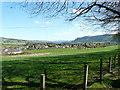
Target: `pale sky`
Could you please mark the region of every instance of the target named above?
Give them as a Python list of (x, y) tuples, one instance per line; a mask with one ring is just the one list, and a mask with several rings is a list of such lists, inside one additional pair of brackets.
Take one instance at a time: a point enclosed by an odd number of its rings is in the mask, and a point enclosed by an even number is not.
[[(9, 8), (11, 7), (9, 3), (7, 2), (2, 2), (2, 26), (0, 26), (2, 30), (1, 29), (2, 35), (0, 36), (8, 38), (22, 39), (27, 40), (46, 40), (50, 41), (61, 40), (73, 40), (79, 37), (87, 36), (100, 35), (105, 34), (104, 32), (100, 31), (101, 30), (94, 32), (95, 26), (92, 25), (83, 18), (76, 19), (76, 20), (71, 22), (65, 21), (65, 17), (64, 17), (61, 15), (54, 18), (45, 18), (44, 16), (40, 15), (36, 17), (30, 17), (30, 14), (26, 13), (25, 11), (18, 7), (13, 8)], [(72, 10), (75, 11), (75, 9)]]

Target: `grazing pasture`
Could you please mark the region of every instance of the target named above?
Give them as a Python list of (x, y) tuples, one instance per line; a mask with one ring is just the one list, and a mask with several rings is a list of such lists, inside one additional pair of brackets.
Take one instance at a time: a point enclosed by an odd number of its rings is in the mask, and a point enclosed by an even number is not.
[(48, 89), (49, 90), (65, 88), (68, 89), (76, 89), (81, 88), (83, 83), (83, 79), (84, 73), (83, 74), (84, 68), (84, 64), (88, 64), (89, 66), (89, 71), (88, 82), (90, 82), (98, 76), (99, 70), (99, 66), (100, 58), (103, 58), (103, 63), (104, 61), (103, 68), (104, 70), (108, 65), (108, 60), (109, 56), (113, 56), (112, 57), (116, 54), (118, 54), (118, 47), (116, 46), (112, 46), (108, 47), (101, 48), (81, 49), (72, 49), (68, 48), (62, 49), (55, 49), (35, 50), (27, 50), (23, 52), (27, 52), (31, 54), (40, 53), (53, 53), (49, 55), (40, 56), (36, 56), (16, 57), (3, 57), (2, 64), (2, 75), (3, 89), (7, 89), (9, 88), (13, 89), (17, 88), (21, 89), (28, 88), (39, 89), (40, 87), (40, 74), (45, 74), (46, 76), (46, 86)]

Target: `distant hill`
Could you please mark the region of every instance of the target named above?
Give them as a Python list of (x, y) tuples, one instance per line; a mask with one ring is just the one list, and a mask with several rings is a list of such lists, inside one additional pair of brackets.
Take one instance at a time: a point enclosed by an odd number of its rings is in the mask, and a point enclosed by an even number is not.
[(58, 43), (70, 42), (66, 40), (53, 41), (39, 40), (26, 40), (18, 39), (8, 38), (0, 37), (0, 40), (2, 40), (2, 44), (20, 44), (33, 43), (53, 43), (60, 44)]
[(35, 41), (26, 40), (18, 39), (8, 38), (0, 37), (0, 40), (2, 40), (2, 44), (25, 44), (29, 42), (33, 42)]
[(102, 42), (107, 42), (105, 43), (110, 42), (116, 42), (116, 40), (113, 40), (112, 36), (114, 35), (112, 34), (104, 34), (104, 35), (90, 36), (81, 37), (76, 39), (71, 42), (74, 43), (89, 43)]
[(89, 43), (102, 42), (106, 42), (104, 43), (111, 42), (118, 42), (115, 40), (113, 40), (112, 36), (114, 35), (112, 34), (104, 34), (104, 35), (90, 36), (80, 37), (72, 41), (66, 41), (68, 40), (63, 41), (65, 40), (61, 41), (51, 41), (37, 40), (26, 40), (18, 39), (8, 38), (0, 37), (1, 41), (2, 39), (2, 44), (19, 44), (34, 43), (53, 43), (60, 44), (58, 43), (63, 44), (69, 44), (84, 43)]

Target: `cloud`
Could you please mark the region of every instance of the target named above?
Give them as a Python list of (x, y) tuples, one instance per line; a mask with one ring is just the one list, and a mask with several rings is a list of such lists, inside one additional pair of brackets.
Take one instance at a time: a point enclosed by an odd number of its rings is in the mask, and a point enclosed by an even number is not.
[(39, 21), (35, 21), (36, 24), (39, 24), (41, 22)]
[(48, 24), (52, 23), (49, 21), (44, 22), (47, 24)]
[(74, 9), (68, 13), (72, 14), (76, 14), (74, 13), (79, 14), (85, 9), (76, 10), (78, 9)]
[(88, 17), (91, 19), (95, 19), (95, 17)]

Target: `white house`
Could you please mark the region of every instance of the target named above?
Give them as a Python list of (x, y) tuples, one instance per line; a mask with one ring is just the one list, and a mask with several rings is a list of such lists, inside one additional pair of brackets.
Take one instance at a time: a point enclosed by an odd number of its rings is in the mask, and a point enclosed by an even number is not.
[(4, 53), (9, 54), (18, 54), (22, 53), (22, 51), (18, 49), (8, 50), (10, 49), (6, 49), (5, 48)]

